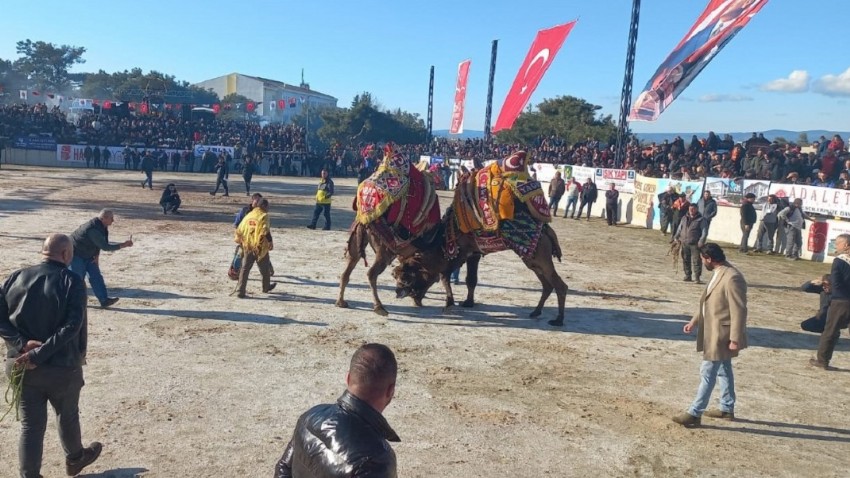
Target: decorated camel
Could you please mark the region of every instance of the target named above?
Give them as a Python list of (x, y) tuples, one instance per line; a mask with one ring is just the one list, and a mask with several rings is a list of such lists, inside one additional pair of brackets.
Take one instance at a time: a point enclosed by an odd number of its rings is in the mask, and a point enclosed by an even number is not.
[[(352, 272), (361, 257), (368, 268), (367, 276), (373, 297), (375, 312), (384, 316), (388, 314), (381, 302), (377, 292), (377, 278), (396, 257), (410, 257), (423, 248), (430, 247), (437, 235), (440, 224), (440, 208), (433, 180), (429, 175), (418, 170), (390, 143), (385, 146), (383, 160), (374, 173), (359, 185), (353, 206), (356, 216), (351, 228), (345, 253), (346, 265), (341, 276), (339, 294), (336, 305), (343, 308), (348, 307), (344, 294)], [(366, 258), (366, 249), (370, 244), (376, 255), (370, 268)]]
[(568, 287), (555, 270), (553, 257), (560, 261), (562, 255), (556, 233), (548, 224), (551, 220), (549, 207), (539, 182), (529, 179), (527, 153), (520, 151), (503, 160), (495, 162), (484, 168), (462, 176), (458, 182), (453, 203), (442, 219), (440, 227), (436, 228), (437, 237), (420, 247), (413, 255), (405, 255), (393, 273), (396, 280), (398, 297), (409, 296), (419, 305), (427, 290), (440, 279), (446, 290), (446, 308), (455, 305), (449, 277), (452, 270), (467, 263), (467, 299), (461, 304), (465, 307), (474, 307), (474, 293), (478, 280), (478, 263), (483, 255), (512, 249), (541, 282), (542, 293), (536, 308), (530, 313), (531, 317), (538, 317), (553, 290), (558, 297), (558, 315), (548, 323), (557, 326), (563, 325), (565, 301)]

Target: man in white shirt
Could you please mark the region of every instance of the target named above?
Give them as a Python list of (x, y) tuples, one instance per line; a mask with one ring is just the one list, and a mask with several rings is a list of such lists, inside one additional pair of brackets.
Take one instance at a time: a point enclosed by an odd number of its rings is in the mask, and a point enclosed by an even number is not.
[(767, 254), (773, 254), (774, 244), (774, 238), (778, 222), (777, 216), (778, 212), (777, 196), (769, 194), (767, 202), (763, 205), (761, 219), (757, 234), (754, 252), (759, 253), (764, 252), (764, 240), (766, 234), (768, 242)]
[(805, 225), (805, 218), (811, 221), (815, 220), (801, 209), (802, 199), (796, 198), (789, 206), (778, 213), (777, 218), (786, 220), (786, 235), (787, 239), (786, 255), (786, 259), (791, 260), (799, 260), (802, 249), (802, 230)]

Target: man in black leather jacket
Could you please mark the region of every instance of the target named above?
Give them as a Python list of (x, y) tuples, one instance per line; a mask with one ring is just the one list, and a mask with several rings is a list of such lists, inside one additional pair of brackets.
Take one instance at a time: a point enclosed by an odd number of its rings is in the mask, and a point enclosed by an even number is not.
[(394, 396), (397, 371), (397, 364), (394, 354), (387, 346), (375, 343), (363, 345), (354, 353), (346, 379), (347, 389), (335, 404), (325, 404), (314, 407), (302, 415), (298, 420), (294, 434), (275, 469), (275, 478), (316, 478), (323, 477), (396, 478), (396, 455), (387, 441), (400, 442), (399, 438), (381, 414)]
[(73, 257), (73, 247), (69, 236), (54, 233), (45, 240), (42, 252), (44, 260), (41, 264), (16, 271), (6, 281), (0, 290), (0, 335), (5, 340), (7, 349), (6, 372), (11, 378), (12, 366), (25, 368), (21, 396), (22, 432), (19, 447), (19, 465), (21, 478), (39, 477), (42, 462), (43, 442), (47, 421), (47, 401), (51, 404), (56, 412), (60, 439), (66, 455), (66, 472), (72, 477), (98, 458), (103, 446), (96, 441), (86, 448), (82, 447), (78, 408), (80, 392), (84, 383), (82, 366), (85, 362), (87, 341), (86, 294), (84, 280), (67, 268)]

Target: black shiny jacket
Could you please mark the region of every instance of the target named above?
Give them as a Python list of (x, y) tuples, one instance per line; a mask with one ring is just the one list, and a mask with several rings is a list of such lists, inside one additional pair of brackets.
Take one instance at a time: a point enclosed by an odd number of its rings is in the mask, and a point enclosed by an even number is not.
[(17, 357), (28, 340), (38, 340), (44, 344), (30, 353), (31, 362), (36, 365), (47, 365), (61, 367), (75, 367), (84, 365), (87, 341), (86, 304), (87, 299), (84, 280), (68, 269), (64, 264), (53, 261), (46, 261), (38, 265), (14, 272), (0, 288), (0, 336), (6, 341), (8, 358)]
[(365, 402), (345, 391), (335, 404), (317, 405), (299, 417), (293, 437), (284, 452), (275, 469), (275, 478), (335, 478), (339, 477), (374, 478), (396, 478), (396, 457), (388, 441), (399, 442), (399, 438), (381, 414)]

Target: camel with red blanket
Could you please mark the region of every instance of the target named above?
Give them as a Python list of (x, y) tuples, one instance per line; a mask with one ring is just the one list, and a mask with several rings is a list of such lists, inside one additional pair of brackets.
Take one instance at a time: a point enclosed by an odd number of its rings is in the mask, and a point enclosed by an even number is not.
[(457, 186), (453, 203), (444, 216), (437, 231), (438, 237), (426, 244), (411, 256), (404, 257), (393, 272), (399, 297), (410, 296), (418, 306), (428, 289), (440, 279), (446, 290), (446, 308), (454, 306), (454, 298), (449, 278), (452, 271), (463, 264), (467, 265), (467, 297), (461, 306), (474, 307), (474, 293), (477, 282), (478, 263), (483, 255), (512, 249), (541, 282), (542, 293), (536, 308), (529, 315), (534, 318), (539, 317), (549, 296), (554, 290), (558, 299), (558, 315), (548, 323), (557, 326), (563, 325), (565, 302), (568, 287), (556, 271), (553, 258), (560, 260), (562, 255), (557, 236), (548, 223), (551, 219), (548, 205), (539, 182), (528, 177), (527, 153), (520, 151), (505, 159), (461, 177)]
[[(384, 158), (374, 173), (359, 185), (352, 209), (356, 210), (356, 218), (352, 224), (345, 254), (346, 264), (341, 276), (339, 294), (336, 305), (342, 308), (348, 307), (344, 294), (352, 272), (361, 257), (368, 268), (367, 275), (374, 302), (373, 310), (380, 315), (388, 315), (377, 294), (377, 278), (396, 257), (410, 257), (422, 248), (429, 247), (436, 237), (440, 220), (440, 207), (433, 181), (428, 174), (417, 170), (391, 143), (384, 148)], [(372, 247), (376, 257), (370, 268), (366, 259), (366, 246)]]

